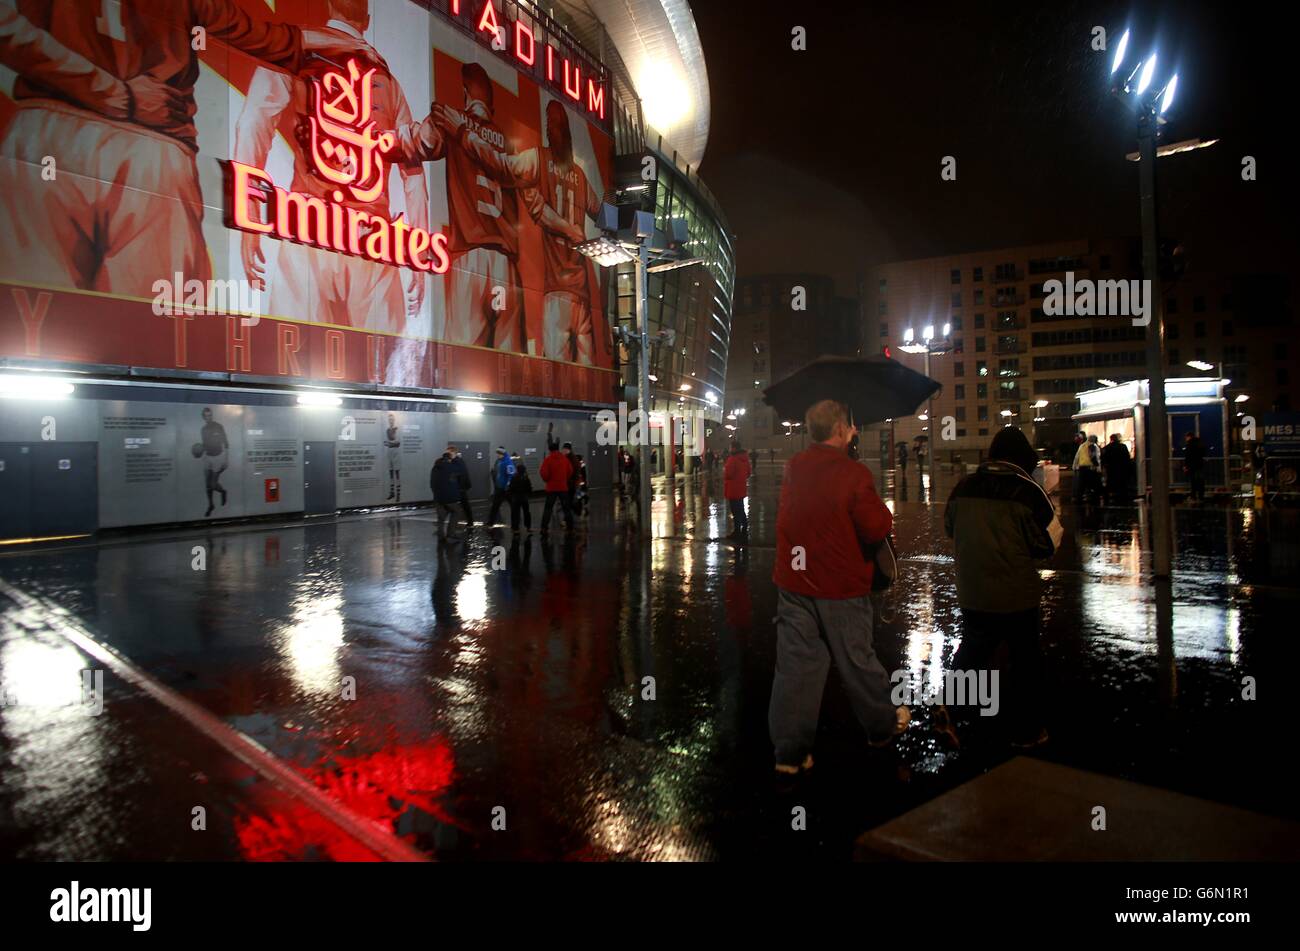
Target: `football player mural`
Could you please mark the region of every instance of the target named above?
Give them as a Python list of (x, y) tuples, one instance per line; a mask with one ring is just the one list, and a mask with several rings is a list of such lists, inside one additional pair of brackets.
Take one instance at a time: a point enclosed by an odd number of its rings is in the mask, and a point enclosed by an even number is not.
[(607, 400), (613, 376), (601, 276), (575, 246), (596, 233), (593, 217), (613, 185), (604, 72), (491, 0), (455, 4), (459, 27), (411, 0), (226, 0), (18, 0), (0, 8), (0, 63), (14, 78), (0, 99), (0, 217), (8, 247), (0, 258), (0, 356), (304, 379), (321, 379)]

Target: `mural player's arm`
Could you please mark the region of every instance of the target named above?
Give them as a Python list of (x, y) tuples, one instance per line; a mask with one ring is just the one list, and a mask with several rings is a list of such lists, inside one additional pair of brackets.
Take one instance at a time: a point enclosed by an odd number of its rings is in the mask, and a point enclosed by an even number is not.
[(496, 182), (507, 188), (526, 188), (536, 185), (539, 179), (540, 167), (539, 151), (535, 147), (516, 153), (498, 151), (476, 134), (470, 131), (461, 112), (446, 105), (434, 103), (430, 116), (446, 138), (457, 143), (472, 155), (481, 168)]
[(175, 89), (145, 72), (125, 81), (111, 75), (80, 55), (66, 48), (47, 32), (35, 26), (12, 7), (0, 4), (0, 63), (26, 79), (61, 93), (73, 101), (108, 118), (136, 121), (145, 125), (157, 127), (168, 125), (184, 114), (183, 99)]
[[(291, 99), (293, 80), (286, 74), (260, 66), (255, 72), (237, 122), (234, 149), (232, 155), (234, 161), (257, 168), (265, 168), (274, 137), (279, 117), (287, 107)], [(251, 285), (260, 290), (265, 290), (265, 258), (260, 246), (261, 234), (250, 231), (241, 231), (241, 255), (244, 272)], [(250, 215), (256, 210), (249, 208)]]
[[(592, 309), (589, 307), (582, 310), (578, 325), (575, 329), (577, 352), (576, 356), (577, 362), (589, 365), (594, 365), (596, 352), (596, 338), (594, 314)], [(586, 215), (594, 221), (598, 218), (602, 200), (592, 187), (589, 181), (586, 181)], [(584, 258), (589, 282), (595, 282), (594, 261)], [(585, 230), (579, 228), (579, 242), (586, 240)]]
[(446, 141), (431, 114), (419, 122), (412, 121), (393, 130), (396, 136), (396, 141), (393, 152), (397, 159), (406, 164), (415, 164), (443, 159), (446, 153)]
[[(399, 166), (404, 192), (407, 218), (412, 228), (429, 229), (429, 198), (423, 169), (419, 160), (413, 156), (406, 158), (406, 151), (401, 151), (404, 159)], [(415, 269), (410, 269), (411, 282), (406, 295), (408, 317), (413, 317), (419, 313), (424, 298), (426, 285), (425, 274)], [(404, 93), (398, 87), (398, 129), (410, 129), (412, 125), (411, 111)]]
[(254, 19), (232, 0), (191, 0), (194, 21), (204, 27), (209, 35), (240, 51), (295, 74), (300, 70), (303, 53), (316, 53), (328, 58), (354, 57), (358, 55), (356, 39), (330, 28), (302, 28), (284, 23), (266, 22)]

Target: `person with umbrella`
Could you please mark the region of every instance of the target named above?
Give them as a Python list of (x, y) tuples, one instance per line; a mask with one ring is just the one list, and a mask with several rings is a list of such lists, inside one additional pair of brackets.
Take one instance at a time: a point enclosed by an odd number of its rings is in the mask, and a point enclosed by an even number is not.
[(890, 678), (873, 649), (873, 613), (870, 599), (874, 567), (871, 549), (883, 542), (892, 529), (892, 515), (876, 492), (869, 468), (849, 458), (847, 451), (857, 431), (844, 404), (825, 398), (811, 405), (804, 418), (813, 444), (786, 462), (777, 520), (777, 550), (773, 580), (778, 589), (776, 666), (769, 710), (769, 724), (778, 775), (796, 775), (813, 767), (812, 751), (826, 678), (833, 662), (840, 675), (858, 721), (875, 745), (884, 745), (908, 726), (910, 710), (892, 704)]

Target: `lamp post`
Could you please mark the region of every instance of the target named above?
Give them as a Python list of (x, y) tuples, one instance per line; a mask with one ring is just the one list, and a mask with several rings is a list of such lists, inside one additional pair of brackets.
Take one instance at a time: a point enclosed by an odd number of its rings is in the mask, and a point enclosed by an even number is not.
[(638, 447), (639, 485), (639, 525), (641, 537), (647, 538), (653, 535), (651, 519), (652, 490), (650, 472), (650, 420), (651, 408), (649, 359), (650, 339), (648, 320), (648, 273), (699, 263), (700, 259), (680, 255), (675, 248), (685, 244), (687, 233), (685, 219), (670, 219), (671, 239), (656, 228), (652, 212), (632, 211), (628, 227), (619, 228), (619, 208), (607, 203), (602, 205), (599, 219), (602, 235), (576, 245), (575, 249), (601, 266), (614, 266), (621, 263), (635, 263), (636, 331), (629, 333), (619, 328), (618, 338), (637, 354), (637, 402), (641, 417), (642, 438)]
[(1130, 34), (1127, 29), (1122, 36), (1111, 68), (1112, 92), (1136, 112), (1139, 153), (1139, 174), (1144, 276), (1150, 287), (1151, 314), (1146, 336), (1146, 350), (1149, 400), (1147, 413), (1148, 459), (1151, 476), (1151, 512), (1153, 573), (1157, 578), (1169, 577), (1171, 570), (1172, 542), (1169, 490), (1170, 482), (1170, 452), (1163, 363), (1164, 340), (1163, 305), (1159, 266), (1156, 178), (1157, 140), (1163, 114), (1171, 105), (1177, 86), (1178, 77), (1175, 73), (1161, 89), (1156, 90), (1154, 84), (1157, 56), (1154, 51), (1125, 77), (1119, 71), (1125, 59)]
[[(924, 325), (922, 332), (921, 341), (917, 343), (914, 329), (910, 327), (904, 330), (904, 344), (898, 349), (908, 353), (919, 353), (924, 355), (924, 364), (923, 371), (926, 377), (930, 377), (930, 359), (932, 354), (941, 355), (949, 351), (950, 345), (951, 323), (944, 323), (941, 337), (936, 338), (933, 325)], [(926, 418), (929, 435), (927, 439), (927, 462), (930, 480), (930, 494), (932, 499), (935, 481), (934, 474), (935, 441), (933, 437), (935, 430), (933, 404), (933, 392), (927, 400)], [(920, 465), (917, 476), (921, 475)]]

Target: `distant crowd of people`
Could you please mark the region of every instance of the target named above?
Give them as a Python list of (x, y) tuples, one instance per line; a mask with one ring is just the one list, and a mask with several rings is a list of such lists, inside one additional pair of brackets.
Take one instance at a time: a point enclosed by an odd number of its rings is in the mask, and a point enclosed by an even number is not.
[[(1130, 504), (1137, 492), (1136, 462), (1119, 433), (1112, 433), (1104, 447), (1100, 445), (1098, 436), (1080, 431), (1075, 436), (1073, 457), (1071, 465), (1074, 477), (1073, 501), (1077, 504)], [(1183, 439), (1181, 467), (1188, 480), (1190, 501), (1203, 502), (1205, 497), (1205, 468), (1207, 452), (1204, 442), (1196, 433), (1188, 432)]]
[[(553, 443), (537, 471), (546, 495), (540, 528), (543, 535), (548, 534), (555, 507), (559, 504), (566, 533), (575, 529), (575, 519), (585, 514), (587, 497), (587, 472), (584, 457), (573, 452), (571, 442)], [(463, 515), (466, 532), (475, 526), (469, 499), (472, 482), (468, 468), (457, 445), (449, 445), (434, 465), (430, 477), (436, 512), (437, 534), (444, 539), (461, 538), (457, 528), (457, 515)], [(491, 469), (492, 492), (491, 505), (485, 524), (486, 528), (504, 527), (499, 520), (503, 507), (509, 506), (511, 531), (532, 532), (531, 498), (535, 488), (520, 455), (498, 445)]]

